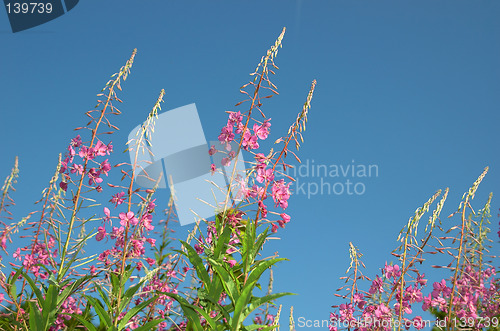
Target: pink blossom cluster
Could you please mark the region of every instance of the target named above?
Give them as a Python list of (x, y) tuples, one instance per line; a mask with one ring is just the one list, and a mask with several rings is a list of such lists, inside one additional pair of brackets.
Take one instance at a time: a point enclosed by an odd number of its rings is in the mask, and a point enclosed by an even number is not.
[[(248, 185), (249, 180), (241, 178), (241, 175), (236, 179), (239, 184), (239, 190), (236, 198), (245, 200), (250, 203), (256, 203), (262, 220), (267, 220), (268, 212), (268, 207), (265, 202), (268, 197), (268, 188), (270, 187), (271, 194), (275, 207), (279, 207), (284, 210), (288, 208), (288, 201), (291, 195), (290, 186), (291, 183), (285, 183), (284, 179), (275, 180), (275, 170), (271, 162), (272, 158), (260, 153), (254, 155), (255, 161), (253, 182), (251, 186)], [(243, 115), (239, 112), (229, 112), (229, 117), (226, 125), (222, 128), (219, 137), (219, 141), (224, 145), (226, 150), (230, 152), (231, 148), (230, 143), (236, 139), (236, 134), (241, 134), (241, 147), (246, 151), (259, 148), (258, 141), (268, 139), (271, 124), (270, 119), (266, 119), (261, 123), (254, 123), (253, 130), (248, 129), (243, 122)], [(281, 212), (279, 220), (271, 222), (272, 224), (271, 232), (277, 232), (279, 227), (284, 228), (286, 224), (290, 221), (290, 215)], [(223, 158), (222, 163), (225, 166), (229, 165), (235, 154), (232, 150), (227, 157)], [(209, 153), (211, 156), (217, 152), (215, 146), (211, 146)], [(210, 171), (215, 172), (216, 167), (213, 163)]]
[[(113, 147), (111, 143), (105, 145), (102, 141), (98, 140), (96, 144), (92, 147), (85, 146), (82, 142), (80, 135), (79, 135), (72, 139), (67, 149), (64, 160), (62, 161), (60, 170), (58, 171), (63, 174), (63, 178), (59, 185), (66, 192), (72, 173), (80, 176), (85, 175), (88, 179), (88, 185), (94, 187), (99, 192), (103, 191), (100, 184), (103, 180), (100, 175), (106, 175), (107, 177), (111, 167), (107, 159), (99, 163), (94, 160), (96, 157), (108, 155), (113, 151)], [(86, 168), (89, 161), (92, 161), (96, 166), (89, 169)], [(81, 158), (80, 162), (75, 162), (75, 158), (77, 155)]]
[(63, 330), (66, 329), (65, 322), (71, 320), (71, 314), (75, 314), (80, 315), (83, 313), (80, 307), (80, 303), (74, 297), (70, 296), (62, 303), (60, 311), (53, 325), (49, 329), (49, 331)]
[[(495, 276), (496, 275), (495, 268), (487, 268), (483, 270), (475, 270), (471, 265), (467, 265), (461, 277), (456, 282), (455, 292), (451, 304), (453, 308), (454, 317), (458, 319), (462, 319), (479, 321), (492, 318), (500, 314), (500, 284)], [(443, 312), (448, 313), (452, 291), (452, 279), (448, 280), (443, 279), (433, 284), (433, 290), (428, 296), (424, 297), (423, 310), (428, 310), (433, 307)], [(485, 326), (480, 323), (476, 326), (481, 328)]]
[[(422, 316), (409, 317), (412, 312), (412, 305), (423, 301), (422, 289), (425, 285), (427, 281), (424, 276), (417, 273), (416, 279), (410, 284), (404, 284), (404, 291), (401, 299), (400, 287), (401, 275), (400, 266), (396, 264), (392, 265), (386, 263), (382, 271), (382, 276), (377, 275), (373, 280), (371, 284), (368, 292), (362, 292), (354, 291), (350, 303), (345, 303), (333, 307), (338, 307), (338, 312), (330, 313), (330, 322), (329, 331), (336, 331), (339, 329), (338, 325), (347, 325), (351, 328), (361, 331), (374, 330), (376, 329), (391, 330), (394, 320), (398, 320), (399, 313), (401, 310), (401, 324), (406, 326), (410, 325), (421, 330), (424, 326)], [(383, 298), (393, 293), (388, 305)]]
[[(18, 248), (17, 249), (13, 256), (16, 260), (20, 260), (27, 271), (33, 273), (34, 276), (43, 279), (47, 279), (49, 276), (49, 272), (44, 269), (41, 270), (40, 264), (47, 267), (54, 266), (53, 260), (57, 255), (59, 249), (55, 248), (56, 242), (52, 236), (48, 236), (46, 242), (41, 242), (35, 241), (33, 244), (22, 249)], [(22, 252), (30, 252), (22, 255)], [(16, 274), (12, 270), (11, 275)]]

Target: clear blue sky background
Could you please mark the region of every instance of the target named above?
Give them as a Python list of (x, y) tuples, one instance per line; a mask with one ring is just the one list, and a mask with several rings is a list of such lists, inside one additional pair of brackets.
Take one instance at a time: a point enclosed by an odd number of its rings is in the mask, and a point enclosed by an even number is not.
[[(290, 200), (291, 222), (281, 234), (282, 240), (268, 245), (267, 251), (291, 259), (275, 268), (275, 291), (291, 291), (300, 295), (282, 299), (285, 317), (291, 305), (295, 306), (295, 316), (311, 320), (328, 318), (331, 305), (341, 303), (332, 296), (349, 264), (348, 243), (352, 240), (363, 253), (367, 276), (374, 277), (395, 248), (397, 233), (413, 214), (436, 190), (450, 187), (450, 194), (442, 215), (446, 216), (455, 211), (463, 194), (487, 165), (490, 171), (477, 193), (474, 205), (477, 210), (483, 206), (490, 191), (499, 194), (500, 160), (498, 152), (500, 113), (500, 3), (496, 1), (297, 1), (221, 1), (130, 1), (110, 2), (82, 1), (69, 13), (44, 25), (12, 35), (5, 11), (0, 10), (0, 175), (7, 176), (18, 154), (21, 172), (15, 195), (17, 206), (12, 209), (18, 219), (29, 212), (53, 173), (58, 153), (64, 152), (75, 128), (87, 122), (84, 113), (96, 104), (96, 95), (114, 72), (125, 63), (134, 48), (139, 48), (130, 78), (123, 84), (121, 115), (113, 123), (122, 129), (112, 139), (115, 149), (113, 162), (127, 161), (128, 155), (122, 154), (129, 131), (144, 120), (162, 88), (166, 90), (164, 111), (195, 102), (208, 140), (215, 140), (226, 120), (225, 110), (232, 110), (241, 97), (238, 90), (285, 25), (287, 32), (276, 62), (280, 68), (274, 80), (281, 95), (266, 102), (262, 109), (273, 119), (272, 140), (285, 132), (304, 102), (312, 79), (318, 82), (300, 155), (302, 160), (327, 165), (371, 164), (378, 165), (378, 177), (350, 179), (364, 184), (366, 191), (363, 195), (329, 194), (310, 196), (298, 195)], [(493, 237), (498, 243), (498, 197), (494, 196), (492, 204)], [(189, 227), (175, 226), (178, 236), (183, 239)], [(167, 197), (159, 194), (159, 206), (166, 206)], [(347, 178), (325, 178), (330, 184)], [(318, 182), (320, 178), (305, 178), (310, 182)], [(109, 200), (109, 190), (102, 193)]]

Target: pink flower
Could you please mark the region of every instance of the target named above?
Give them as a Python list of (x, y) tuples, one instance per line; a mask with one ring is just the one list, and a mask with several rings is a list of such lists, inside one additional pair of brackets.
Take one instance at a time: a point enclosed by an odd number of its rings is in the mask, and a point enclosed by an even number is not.
[(148, 214), (142, 217), (142, 223), (144, 227), (147, 231), (152, 231), (154, 228), (155, 227), (151, 225), (152, 219), (152, 215)]
[(285, 226), (290, 220), (291, 219), (289, 215), (285, 213), (283, 213), (280, 215), (282, 219), (278, 220), (278, 225), (279, 223), (280, 227), (284, 228)]
[(151, 266), (155, 264), (156, 262), (154, 259), (150, 258), (146, 258), (146, 262)]
[(265, 180), (272, 181), (274, 180), (274, 175), (273, 170), (272, 168), (266, 169), (266, 165), (262, 163), (257, 165), (257, 174), (256, 179), (259, 183), (263, 183)]
[(215, 164), (211, 164), (211, 174), (213, 175), (216, 170), (216, 168)]
[(125, 227), (130, 224), (130, 225), (134, 226), (134, 225), (138, 224), (139, 220), (134, 216), (134, 212), (130, 211), (126, 213), (120, 213), (119, 215), (120, 221), (121, 219), (120, 224)]
[(243, 119), (243, 117), (240, 112), (240, 111), (236, 112), (230, 112), (229, 114), (228, 125), (235, 126), (233, 125), (237, 125), (241, 123)]
[(100, 171), (96, 170), (96, 168), (91, 168), (88, 173), (89, 181), (89, 185), (91, 185), (94, 183), (100, 183), (104, 180), (98, 176), (100, 176)]
[(93, 148), (88, 148), (87, 146), (83, 146), (80, 148), (79, 155), (82, 159), (87, 159), (91, 160), (95, 158), (95, 153)]
[(65, 191), (65, 192), (67, 191), (68, 183), (66, 182), (61, 181), (59, 185), (61, 189)]
[(104, 207), (103, 212), (104, 210), (105, 217), (102, 219), (105, 221), (110, 220), (110, 210), (106, 207)]
[(236, 263), (237, 263), (236, 260), (232, 259), (233, 260), (227, 260), (224, 258), (226, 263), (228, 263), (232, 269), (232, 266), (233, 268)]
[(108, 147), (99, 140), (93, 148), (97, 156), (104, 156), (107, 154), (109, 155)]
[(273, 199), (277, 207), (278, 203), (280, 207), (284, 209), (288, 208), (288, 199), (290, 198), (290, 194), (289, 187), (290, 183), (285, 185), (284, 181), (282, 178), (280, 181), (276, 181), (273, 183), (272, 192)]
[(100, 166), (99, 172), (105, 174), (107, 176), (108, 176), (108, 172), (111, 170), (111, 166), (108, 161), (108, 159), (107, 159), (101, 163)]
[(210, 156), (214, 155), (217, 151), (215, 147), (215, 145), (212, 145), (208, 152)]
[(109, 201), (115, 204), (115, 208), (119, 205), (123, 203), (125, 199), (121, 197), (123, 197), (125, 193), (126, 192), (121, 192), (112, 196), (112, 199)]
[(198, 244), (195, 244), (194, 247), (198, 255), (202, 254), (204, 251), (204, 247)]
[(243, 135), (242, 147), (246, 150), (253, 149), (259, 149), (258, 138), (256, 135), (251, 135), (251, 134), (249, 130), (248, 131), (247, 129)]
[(98, 229), (98, 233), (96, 235), (96, 240), (99, 241), (103, 240), (106, 236), (106, 231), (104, 227), (102, 226), (101, 225)]
[(83, 173), (83, 166), (79, 164), (73, 164), (73, 165), (70, 171), (72, 173), (77, 173), (78, 175), (82, 175)]
[(226, 125), (221, 129), (221, 133), (218, 138), (218, 139), (221, 143), (225, 143), (227, 144), (234, 140), (235, 134), (234, 136), (233, 130), (233, 126)]
[(255, 134), (259, 139), (263, 140), (267, 139), (269, 132), (269, 127), (271, 126), (270, 119), (266, 119), (263, 124), (259, 126), (258, 124), (254, 124), (253, 129), (255, 133)]
[(370, 288), (369, 291), (370, 294), (380, 293), (384, 292), (382, 279), (378, 276), (377, 275), (375, 279), (374, 279)]
[(71, 146), (76, 147), (80, 147), (82, 143), (82, 141), (80, 135), (77, 135), (76, 137), (71, 140)]
[(21, 256), (20, 248), (16, 248), (18, 249), (13, 253), (13, 258), (17, 260), (21, 260), (22, 257)]

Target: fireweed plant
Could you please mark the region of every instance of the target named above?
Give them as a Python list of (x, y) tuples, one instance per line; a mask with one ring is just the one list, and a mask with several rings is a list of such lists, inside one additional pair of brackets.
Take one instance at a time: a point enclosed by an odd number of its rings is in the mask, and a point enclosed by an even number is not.
[[(347, 301), (339, 305), (331, 306), (337, 309), (330, 314), (329, 330), (399, 330), (403, 329), (464, 330), (500, 330), (500, 281), (498, 273), (492, 264), (495, 256), (491, 256), (489, 251), (492, 240), (488, 238), (490, 213), (491, 192), (483, 209), (476, 211), (470, 205), (479, 186), (489, 169), (485, 169), (469, 190), (465, 192), (457, 210), (447, 217), (451, 219), (458, 217), (458, 222), (441, 222), (440, 215), (449, 191), (447, 187), (429, 218), (422, 236), (417, 236), (419, 221), (441, 194), (441, 190), (435, 193), (422, 207), (418, 208), (397, 237), (401, 245), (391, 253), (398, 259), (394, 262), (386, 263), (380, 274), (371, 279), (361, 273), (364, 266), (360, 259), (362, 255), (351, 242), (349, 249), (351, 263), (344, 278), (346, 285), (338, 289), (346, 291), (344, 295), (334, 294)], [(419, 272), (418, 267), (426, 260), (425, 255), (439, 253), (449, 257), (449, 263), (445, 265), (433, 265), (434, 268), (443, 268), (450, 271), (450, 277), (429, 285), (424, 273)], [(412, 316), (413, 310), (417, 307), (434, 315), (435, 320), (426, 319), (419, 315)], [(371, 282), (368, 291), (360, 289), (358, 282), (365, 280)]]
[[(285, 211), (291, 194), (289, 186), (293, 178), (282, 174), (288, 181), (275, 179), (276, 170), (290, 166), (284, 161), (289, 154), (300, 160), (290, 147), (299, 148), (316, 82), (312, 82), (305, 104), (286, 134), (275, 141), (276, 149), (266, 154), (258, 152), (259, 143), (269, 138), (271, 121), (261, 110), (263, 100), (279, 93), (270, 79), (278, 68), (274, 63), (285, 32), (284, 28), (276, 41), (262, 58), (248, 83), (239, 90), (247, 97), (235, 106), (246, 106), (246, 110), (228, 112), (228, 122), (222, 127), (219, 137), (220, 145), (211, 147), (208, 153), (223, 155), (221, 164), (211, 164), (212, 173), (232, 165), (228, 187), (213, 187), (226, 193), (224, 201), (213, 201), (215, 221), (198, 218), (194, 229), (176, 251), (171, 246), (169, 223), (176, 221), (172, 195), (163, 220), (154, 221), (156, 203), (153, 196), (160, 178), (150, 178), (138, 162), (139, 153), (150, 153), (150, 141), (156, 118), (165, 94), (162, 90), (150, 113), (135, 138), (128, 142), (126, 151), (134, 155), (132, 162), (111, 165), (110, 157), (115, 147), (108, 138), (117, 128), (111, 121), (112, 115), (122, 114), (116, 105), (122, 102), (117, 94), (129, 74), (136, 55), (136, 49), (118, 73), (114, 74), (99, 94), (97, 106), (85, 114), (90, 118), (85, 126), (76, 128), (79, 134), (72, 138), (64, 155), (60, 155), (55, 172), (38, 203), (40, 209), (9, 225), (13, 218), (8, 208), (15, 204), (11, 197), (19, 174), (17, 157), (13, 169), (3, 185), (0, 203), (0, 244), (5, 254), (12, 254), (11, 273), (0, 273), (0, 304), (3, 308), (0, 317), (0, 329), (5, 330), (272, 330), (278, 328), (281, 309), (276, 307), (275, 300), (290, 293), (272, 293), (272, 266), (286, 259), (275, 256), (262, 257), (261, 252), (265, 243), (292, 219)], [(13, 237), (21, 228), (29, 233), (21, 237), (31, 239), (25, 247), (11, 246)], [(135, 187), (136, 176), (145, 176), (155, 183), (153, 190)], [(237, 166), (239, 152), (247, 153), (252, 161), (247, 163), (243, 173), (238, 173)], [(113, 184), (105, 181), (112, 170), (122, 173), (121, 183)], [(97, 254), (89, 255), (83, 250), (88, 244), (103, 247)], [(267, 270), (270, 277), (267, 290), (262, 290), (262, 278)], [(109, 209), (96, 201), (103, 198), (110, 201)], [(153, 237), (156, 228), (161, 228), (159, 239)]]

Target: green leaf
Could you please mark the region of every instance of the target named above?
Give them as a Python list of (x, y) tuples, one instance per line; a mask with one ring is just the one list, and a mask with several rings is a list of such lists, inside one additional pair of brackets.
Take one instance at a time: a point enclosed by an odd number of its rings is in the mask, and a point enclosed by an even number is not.
[(128, 311), (121, 320), (118, 326), (119, 330), (123, 329), (131, 318), (141, 312), (143, 308), (147, 306), (152, 302), (157, 299), (157, 296), (154, 297), (149, 299), (148, 300), (141, 303)]
[(150, 321), (142, 326), (141, 326), (137, 328), (133, 330), (135, 331), (148, 331), (153, 330), (155, 326), (164, 321), (164, 319), (159, 319), (151, 321)]
[(283, 292), (279, 293), (275, 293), (271, 294), (261, 297), (253, 297), (250, 303), (244, 310), (244, 315), (247, 316), (253, 311), (264, 304), (268, 303), (286, 295), (296, 295), (295, 293)]
[[(187, 251), (187, 256), (189, 259), (191, 263), (195, 268), (198, 276), (201, 281), (208, 287), (210, 285), (210, 277), (203, 264), (203, 261), (199, 256), (195, 250), (195, 249), (185, 242), (181, 240), (179, 240), (186, 249)], [(207, 288), (207, 291), (211, 289)]]
[(30, 330), (33, 331), (46, 331), (41, 327), (43, 324), (42, 317), (40, 312), (37, 307), (36, 304), (31, 301), (29, 301), (30, 313), (29, 311), (30, 319), (29, 317)]
[(254, 286), (255, 286), (255, 282), (248, 282), (248, 280), (240, 296), (235, 304), (235, 307), (233, 317), (232, 326), (232, 330), (238, 330), (246, 317), (243, 313), (244, 309), (250, 300)]
[(90, 302), (93, 308), (94, 308), (100, 319), (100, 321), (104, 323), (106, 327), (108, 327), (112, 326), (112, 322), (110, 317), (107, 311), (105, 311), (102, 305), (98, 299), (85, 295), (84, 296), (88, 302)]
[(47, 328), (52, 325), (55, 320), (57, 312), (58, 312), (57, 308), (57, 304), (58, 294), (59, 290), (57, 286), (53, 284), (51, 284), (48, 289), (45, 300), (43, 303), (42, 310), (43, 325)]
[(229, 272), (227, 271), (220, 265), (215, 260), (209, 259), (210, 262), (216, 273), (220, 278), (225, 290), (232, 302), (236, 302), (239, 297), (239, 288), (237, 285), (238, 280), (233, 280)]
[(262, 262), (256, 267), (254, 269), (249, 276), (246, 283), (251, 282), (255, 282), (259, 279), (263, 272), (276, 263), (282, 261), (287, 260), (289, 259), (283, 258), (274, 258), (276, 259), (267, 260)]
[(217, 239), (216, 248), (215, 246), (214, 254), (213, 258), (217, 260), (220, 257), (221, 253), (226, 251), (228, 242), (229, 242), (232, 230), (229, 226), (228, 226), (224, 228), (224, 229), (221, 236)]
[[(190, 304), (187, 300), (180, 296), (172, 293), (164, 292), (159, 292), (162, 294), (174, 298), (180, 305), (184, 313), (184, 315), (189, 321), (187, 330), (203, 330), (203, 327), (201, 325), (200, 319), (196, 311), (204, 316), (206, 316), (213, 321), (202, 309), (196, 306)], [(195, 325), (195, 328), (189, 328)], [(206, 320), (210, 323), (208, 319)]]
[(35, 294), (37, 298), (40, 305), (41, 307), (44, 300), (42, 293), (37, 287), (35, 283), (31, 277), (22, 270), (21, 269), (21, 273), (24, 278), (29, 284), (31, 288)]
[(75, 314), (73, 314), (69, 315), (76, 319), (82, 324), (86, 327), (87, 330), (92, 331), (97, 331), (97, 328), (89, 321), (88, 321), (82, 316)]

